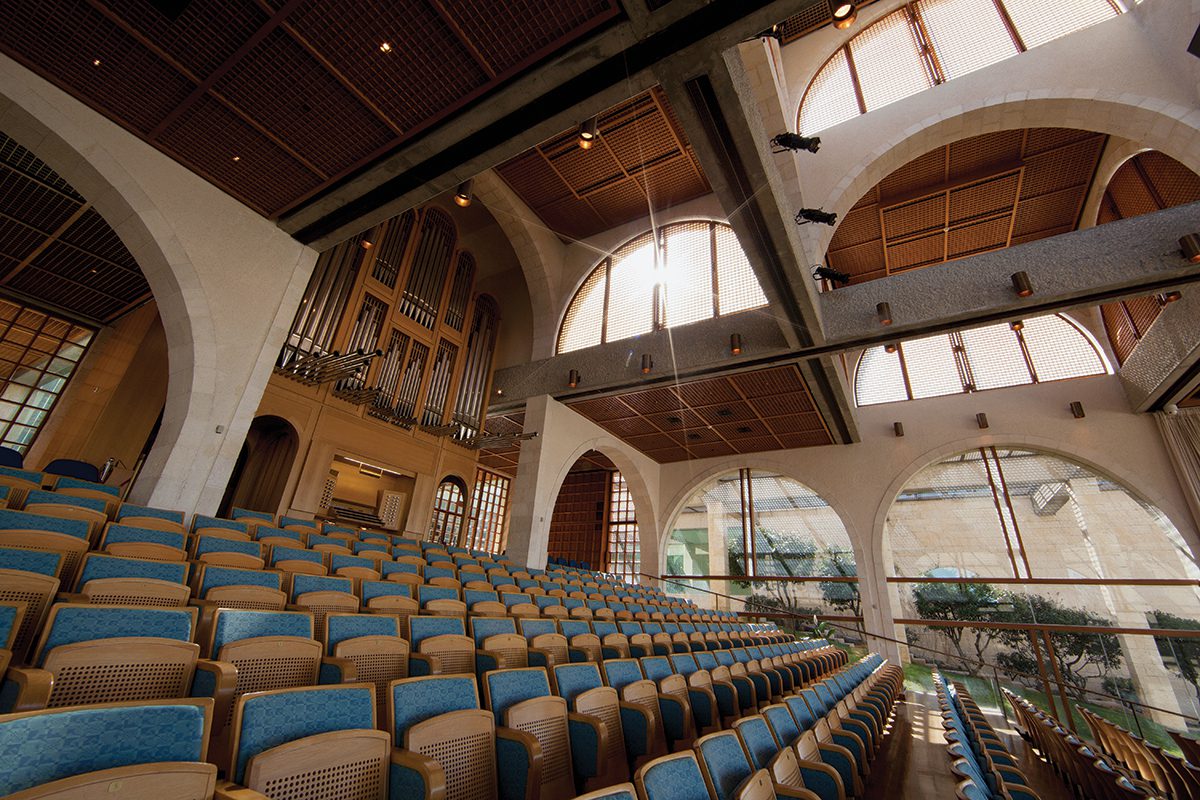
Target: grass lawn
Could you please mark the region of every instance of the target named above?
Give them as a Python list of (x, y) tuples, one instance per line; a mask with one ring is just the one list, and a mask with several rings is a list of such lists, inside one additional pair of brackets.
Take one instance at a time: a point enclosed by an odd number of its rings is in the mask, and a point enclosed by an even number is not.
[[(1178, 754), (1180, 749), (1164, 727), (1144, 716), (1130, 714), (1127, 710), (1071, 701), (1070, 706), (1076, 732), (1082, 738), (1092, 740), (1090, 728), (1075, 706), (1079, 704), (1096, 714), (1134, 732), (1139, 733), (1150, 743), (1161, 747), (1165, 750)], [(1001, 698), (996, 691), (995, 685), (990, 681), (950, 671), (943, 670), (943, 674), (947, 679), (965, 684), (975, 701), (983, 708), (1000, 709)], [(933, 693), (932, 668), (920, 664), (911, 663), (904, 666), (905, 688)], [(1045, 694), (1039, 691), (1022, 687), (1008, 687), (1045, 711), (1049, 711), (1050, 707)], [(1015, 713), (1008, 710), (1011, 719)]]

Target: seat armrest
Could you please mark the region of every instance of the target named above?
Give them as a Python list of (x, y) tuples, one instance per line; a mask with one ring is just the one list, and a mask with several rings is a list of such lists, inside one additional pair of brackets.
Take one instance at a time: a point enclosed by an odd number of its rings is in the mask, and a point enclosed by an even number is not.
[(626, 749), (631, 761), (641, 756), (648, 755), (651, 751), (651, 737), (653, 733), (653, 718), (648, 710), (643, 706), (619, 700), (619, 711)]
[(607, 743), (608, 736), (606, 726), (598, 717), (571, 711), (568, 715), (568, 727), (574, 771), (577, 776), (587, 779), (596, 777), (605, 773), (606, 769), (608, 748)]
[(838, 744), (828, 744), (822, 743), (817, 745), (824, 761), (837, 769), (842, 780), (843, 788), (849, 786), (848, 794), (858, 798), (862, 793), (862, 780), (859, 773), (858, 763), (850, 750)]
[(801, 759), (797, 756), (797, 761), (802, 779), (807, 787), (814, 788), (823, 788), (822, 796), (826, 796), (835, 792), (838, 800), (846, 800), (846, 796), (844, 784), (838, 770), (826, 763)]
[(3, 685), (0, 689), (0, 700), (11, 707), (1, 709), (6, 713), (39, 710), (47, 707), (53, 684), (53, 674), (46, 670), (29, 667), (9, 667)]
[(528, 650), (528, 663), (530, 667), (540, 666), (549, 670), (554, 661), (553, 653), (545, 649), (529, 647)]
[(475, 664), (476, 674), (481, 676), (486, 672), (500, 669), (500, 656), (492, 651), (477, 648), (475, 651)]
[(439, 659), (435, 656), (427, 654), (415, 653), (410, 653), (409, 658), (409, 676), (414, 677), (442, 674), (442, 668)]
[(198, 659), (191, 689), (191, 697), (208, 697), (214, 700), (213, 720), (215, 726), (229, 718), (229, 710), (233, 702), (237, 679), (237, 669), (230, 663), (206, 659)]
[(499, 800), (537, 800), (541, 788), (542, 752), (540, 744), (533, 734), (497, 725), (496, 730), (497, 784)]
[(389, 797), (417, 800), (445, 800), (447, 787), (444, 770), (437, 762), (419, 753), (399, 748), (392, 748), (389, 769)]
[(790, 800), (821, 800), (820, 796), (808, 789), (787, 787), (781, 784), (774, 783), (774, 793), (777, 800), (781, 798), (787, 798)]
[(227, 781), (218, 781), (212, 800), (270, 800), (266, 796), (258, 792)]
[(357, 677), (357, 669), (354, 663), (348, 659), (336, 657), (322, 657), (318, 682), (323, 685), (346, 683), (355, 681)]

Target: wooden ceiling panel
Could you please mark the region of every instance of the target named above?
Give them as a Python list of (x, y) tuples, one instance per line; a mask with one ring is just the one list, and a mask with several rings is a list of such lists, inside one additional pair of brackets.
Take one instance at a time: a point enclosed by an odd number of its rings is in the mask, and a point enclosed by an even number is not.
[(573, 405), (576, 411), (593, 420), (602, 423), (612, 420), (635, 416), (635, 412), (618, 398), (607, 397), (581, 401)]
[[(579, 400), (568, 405), (661, 463), (718, 455), (767, 451), (792, 446), (782, 444), (777, 434), (782, 432), (792, 437), (803, 436), (805, 441), (825, 445), (832, 444), (833, 440), (814, 404), (803, 378), (795, 364), (733, 375), (689, 381), (668, 389), (644, 390), (608, 398)], [(605, 418), (614, 406), (640, 410), (636, 419)], [(674, 408), (659, 410), (669, 396), (674, 399)], [(654, 432), (643, 432), (634, 422), (648, 423)], [(726, 398), (727, 402), (711, 403), (712, 398)], [(776, 427), (774, 418), (785, 420)]]
[[(1027, 129), (991, 133), (962, 140), (920, 156), (892, 173), (861, 197), (836, 230), (826, 254), (826, 264), (849, 275), (853, 284), (1043, 237), (1074, 228), (1106, 139), (1103, 134), (1070, 129)], [(870, 218), (882, 208), (882, 223), (876, 231)]]
[[(665, 94), (657, 87), (632, 98), (598, 115), (598, 140), (588, 151), (578, 147), (575, 129), (565, 131), (497, 167), (496, 171), (547, 226), (566, 239), (583, 239), (662, 209), (712, 192)], [(551, 168), (561, 183), (545, 179), (546, 169)]]
[[(0, 49), (272, 219), (434, 124), (449, 117), (622, 13), (616, 0), (533, 0), (504, 4), (449, 0), (356, 0), (289, 2), (278, 0), (213, 0), (185, 3), (178, 17), (168, 17), (145, 0), (42, 0), (8, 6), (0, 33)], [(270, 143), (248, 147), (245, 132), (234, 128), (228, 141), (221, 135), (231, 117)], [(246, 170), (219, 170), (213, 162), (237, 154)], [(311, 172), (302, 181), (286, 163), (290, 158)]]

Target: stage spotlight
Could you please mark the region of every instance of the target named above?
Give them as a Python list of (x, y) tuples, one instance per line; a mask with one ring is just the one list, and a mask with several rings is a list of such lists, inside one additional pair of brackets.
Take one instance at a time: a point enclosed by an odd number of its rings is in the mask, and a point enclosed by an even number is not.
[(770, 141), (774, 153), (781, 153), (789, 150), (794, 151), (803, 150), (812, 153), (818, 152), (821, 141), (819, 137), (807, 137), (796, 133), (786, 132), (773, 137)]
[(577, 387), (581, 379), (580, 373), (574, 369), (570, 369), (568, 377), (568, 387), (573, 389)]
[(586, 150), (591, 148), (598, 137), (598, 123), (596, 117), (592, 117), (584, 122), (580, 127), (578, 138), (579, 147)]
[(837, 219), (837, 214), (832, 212), (826, 212), (822, 209), (815, 209), (803, 208), (798, 211), (795, 216), (795, 221), (798, 225), (802, 225), (810, 223), (816, 223), (832, 226), (836, 225)]
[(1014, 290), (1018, 296), (1023, 298), (1031, 296), (1034, 292), (1032, 284), (1028, 275), (1024, 270), (1011, 274), (1011, 280)]
[(472, 191), (473, 179), (469, 179), (459, 185), (454, 196), (454, 202), (461, 207), (469, 207), (472, 201)]
[(846, 273), (822, 266), (817, 265), (813, 267), (813, 271), (812, 275), (814, 280), (819, 281), (823, 279), (829, 281), (835, 285), (835, 289), (838, 284), (847, 285), (850, 281), (850, 276)]
[(839, 30), (843, 30), (848, 28), (856, 21), (857, 15), (856, 3), (845, 0), (833, 0), (830, 7), (834, 26)]

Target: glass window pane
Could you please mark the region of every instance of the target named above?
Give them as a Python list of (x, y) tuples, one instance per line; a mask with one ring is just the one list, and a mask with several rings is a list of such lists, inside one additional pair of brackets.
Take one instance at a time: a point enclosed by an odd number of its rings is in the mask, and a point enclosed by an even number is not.
[(69, 360), (55, 357), (49, 364), (48, 371), (56, 375), (64, 377), (69, 376), (75, 367), (75, 363)]
[(719, 299), (719, 314), (724, 315), (760, 307), (766, 305), (767, 300), (748, 260), (732, 228), (724, 225), (717, 225), (716, 232), (717, 276)]
[(36, 426), (40, 425), (45, 418), (47, 412), (31, 408), (24, 408), (18, 415), (16, 419), (17, 422), (29, 425)]
[(868, 349), (863, 354), (858, 364), (855, 388), (857, 405), (861, 406), (905, 400), (909, 399), (901, 366), (899, 353), (887, 353), (883, 346)]
[(899, 346), (904, 357), (912, 393), (914, 399), (960, 393), (964, 391), (962, 380), (953, 353), (949, 336), (942, 335), (904, 342)]
[(1042, 382), (1086, 375), (1106, 374), (1108, 370), (1097, 350), (1083, 333), (1077, 330), (1073, 324), (1058, 315), (1050, 315), (1026, 320), (1023, 335), (1039, 381)]
[(980, 390), (1032, 383), (1032, 378), (1022, 352), (1016, 335), (1006, 323), (960, 332), (976, 389)]
[(859, 115), (860, 111), (845, 49), (839, 49), (815, 77), (811, 83), (800, 108), (798, 128), (803, 135), (811, 135)]
[(75, 344), (66, 343), (61, 346), (58, 351), (58, 356), (74, 361), (79, 361), (85, 352), (83, 347)]
[(0, 420), (10, 421), (15, 419), (20, 409), (20, 406), (16, 404), (7, 402), (0, 402)]
[(961, 76), (1017, 54), (1017, 48), (995, 5), (994, 0), (921, 0), (917, 7), (932, 46), (944, 75), (948, 79)]
[(909, 23), (906, 10), (900, 9), (867, 28), (848, 43), (868, 112), (917, 93), (934, 85), (920, 56), (919, 45)]
[(31, 389), (17, 384), (9, 384), (4, 387), (3, 391), (0, 395), (3, 399), (19, 403), (24, 402), (29, 396)]
[(54, 377), (47, 374), (38, 384), (41, 389), (56, 393), (60, 392), (65, 385), (66, 381), (65, 377)]
[(1027, 48), (1031, 48), (1118, 15), (1109, 0), (1061, 0), (1052, 4), (1039, 0), (1003, 0), (1008, 13)]
[(665, 230), (665, 254), (663, 274), (663, 288), (665, 292), (665, 325), (669, 327), (711, 318), (713, 314), (712, 265), (712, 242), (709, 223), (691, 222), (671, 226)]
[(32, 394), (28, 402), (32, 406), (45, 409), (50, 407), (53, 403), (56, 396), (54, 393), (40, 390), (35, 390)]

